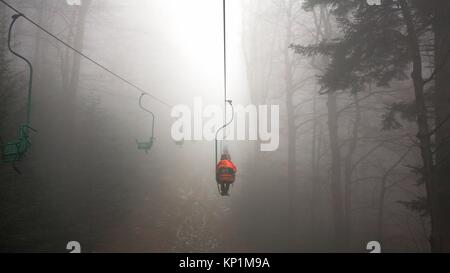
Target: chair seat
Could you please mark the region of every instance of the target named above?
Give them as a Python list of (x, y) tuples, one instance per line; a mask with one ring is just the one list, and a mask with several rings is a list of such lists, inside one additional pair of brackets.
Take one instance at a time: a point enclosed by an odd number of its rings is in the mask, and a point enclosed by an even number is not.
[(17, 143), (9, 143), (4, 146), (2, 150), (2, 161), (6, 163), (17, 161), (19, 160), (21, 156), (20, 147), (20, 143), (16, 142)]
[(147, 151), (151, 150), (152, 147), (154, 142), (153, 139), (149, 139), (151, 140), (147, 142), (140, 142), (136, 141), (137, 143), (137, 147), (139, 150), (143, 150)]
[(20, 161), (31, 145), (29, 138), (28, 130), (30, 129), (36, 131), (26, 124), (22, 124), (19, 128), (18, 137), (13, 141), (7, 143), (1, 146), (2, 160), (5, 163), (13, 163), (17, 161)]
[(152, 143), (148, 142), (150, 143), (138, 143), (138, 149), (142, 149), (144, 150), (151, 149), (152, 145)]

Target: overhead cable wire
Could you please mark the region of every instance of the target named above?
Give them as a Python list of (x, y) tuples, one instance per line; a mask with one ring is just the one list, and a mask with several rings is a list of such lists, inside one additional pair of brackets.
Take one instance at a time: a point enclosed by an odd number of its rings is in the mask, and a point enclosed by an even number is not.
[(145, 94), (149, 96), (160, 103), (170, 108), (173, 106), (161, 99), (140, 87), (129, 80), (118, 74), (113, 71), (87, 55), (78, 49), (69, 44), (46, 29), (31, 19), (21, 12), (16, 8), (5, 1), (4, 0), (0, 0), (1, 4), (2, 3), (12, 10), (18, 14), (26, 20), (59, 42), (79, 55), (118, 79), (130, 86), (139, 91), (143, 94)]

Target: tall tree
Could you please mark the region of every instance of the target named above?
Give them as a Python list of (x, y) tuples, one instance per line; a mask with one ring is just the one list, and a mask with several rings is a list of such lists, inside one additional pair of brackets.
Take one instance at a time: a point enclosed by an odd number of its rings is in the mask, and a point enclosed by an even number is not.
[[(445, 123), (446, 114), (442, 107), (430, 103), (425, 85), (432, 80), (424, 78), (428, 72), (426, 68), (430, 63), (425, 59), (424, 43), (429, 41), (430, 31), (430, 17), (434, 19), (434, 30), (437, 39), (443, 34), (436, 31), (436, 26), (447, 35), (449, 30), (441, 26), (444, 16), (448, 14), (442, 2), (435, 1), (435, 12), (423, 13), (423, 2), (402, 0), (396, 1), (385, 1), (379, 6), (370, 6), (364, 1), (330, 1), (308, 0), (305, 5), (306, 9), (310, 9), (320, 4), (326, 4), (332, 8), (332, 12), (336, 19), (337, 25), (343, 36), (332, 41), (324, 41), (312, 46), (296, 46), (297, 53), (308, 55), (324, 54), (331, 57), (331, 64), (319, 81), (327, 92), (335, 92), (339, 90), (348, 90), (357, 92), (370, 85), (375, 85), (379, 87), (388, 87), (392, 81), (408, 79), (407, 72), (411, 70), (410, 80), (413, 86), (416, 123), (418, 132), (417, 137), (423, 165), (420, 169), (421, 175), (426, 187), (427, 197), (426, 207), (430, 215), (432, 228), (431, 235), (431, 246), (434, 251), (443, 251), (445, 247), (444, 239), (445, 221), (443, 215), (448, 214), (448, 202), (442, 202), (447, 198), (442, 198), (442, 179), (436, 178), (436, 159), (433, 151), (434, 143), (432, 137), (436, 130), (432, 128), (434, 123), (433, 118), (428, 110), (430, 106), (436, 109), (438, 118), (436, 124), (438, 129), (441, 123)], [(431, 73), (432, 77), (437, 73), (445, 74), (446, 63), (442, 64), (448, 49), (448, 44), (443, 43), (441, 38), (439, 44), (444, 46), (436, 51), (435, 72)], [(448, 85), (448, 76), (446, 80), (440, 80), (441, 92), (437, 91), (440, 96), (448, 96), (444, 86)], [(438, 157), (445, 157), (445, 151), (441, 153)]]
[[(449, 140), (450, 136), (450, 79), (450, 24), (447, 22), (450, 17), (450, 1), (435, 0), (431, 3), (433, 18), (432, 25), (435, 37), (434, 44), (435, 55), (433, 76), (429, 78), (435, 84), (435, 96), (436, 128), (434, 132), (436, 141), (435, 147), (436, 157), (436, 170), (439, 204), (438, 216), (440, 220), (440, 225), (439, 230), (441, 230), (440, 239), (435, 248), (440, 251), (445, 252), (450, 252), (450, 220), (448, 216), (450, 212), (450, 164), (448, 159), (450, 158), (450, 144)], [(424, 8), (430, 9), (426, 5)]]

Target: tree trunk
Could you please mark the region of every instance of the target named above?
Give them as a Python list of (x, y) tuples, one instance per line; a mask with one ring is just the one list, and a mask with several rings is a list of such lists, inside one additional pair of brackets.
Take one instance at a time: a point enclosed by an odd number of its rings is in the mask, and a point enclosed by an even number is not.
[(361, 119), (361, 112), (360, 107), (358, 101), (358, 97), (357, 93), (353, 94), (355, 106), (355, 120), (353, 126), (352, 136), (350, 141), (349, 148), (348, 152), (345, 159), (344, 175), (345, 179), (344, 206), (345, 219), (344, 220), (344, 238), (345, 248), (350, 251), (351, 243), (351, 212), (352, 208), (351, 204), (352, 196), (352, 175), (353, 171), (352, 168), (353, 156), (357, 148), (359, 134), (359, 130)]
[(333, 92), (328, 95), (327, 108), (328, 106), (328, 125), (330, 144), (332, 165), (331, 168), (331, 188), (332, 208), (334, 227), (336, 251), (341, 251), (343, 248), (344, 222), (343, 221), (344, 217), (342, 196), (341, 173), (341, 156), (339, 144), (338, 132), (337, 92)]
[(296, 188), (296, 168), (297, 164), (296, 159), (296, 139), (295, 108), (293, 102), (294, 91), (293, 90), (293, 70), (291, 53), (289, 47), (292, 41), (292, 32), (293, 16), (292, 18), (293, 1), (291, 0), (288, 2), (287, 15), (286, 36), (284, 53), (285, 77), (286, 107), (287, 111), (288, 127), (288, 198), (288, 222), (289, 236), (291, 240), (294, 239), (295, 225), (295, 210)]
[(439, 207), (438, 200), (436, 194), (436, 188), (434, 176), (434, 166), (433, 157), (431, 149), (431, 145), (430, 130), (428, 121), (426, 105), (424, 93), (424, 83), (422, 69), (422, 58), (420, 50), (418, 38), (411, 12), (406, 0), (400, 0), (400, 4), (407, 29), (408, 35), (408, 43), (413, 64), (413, 71), (411, 75), (413, 82), (416, 102), (418, 133), (417, 137), (419, 140), (422, 160), (424, 165), (423, 168), (423, 177), (426, 186), (428, 206), (431, 218), (431, 236), (430, 240), (432, 251), (440, 251), (440, 237), (438, 209)]
[(311, 169), (312, 176), (311, 181), (311, 191), (310, 214), (310, 225), (311, 243), (314, 245), (316, 242), (318, 224), (317, 221), (317, 207), (319, 196), (320, 191), (319, 178), (319, 166), (320, 144), (320, 138), (318, 141), (318, 135), (317, 131), (318, 127), (317, 108), (317, 95), (314, 95), (313, 100), (313, 119), (312, 142)]
[(447, 22), (450, 17), (450, 2), (446, 0), (434, 0), (435, 14), (435, 20), (433, 26), (435, 34), (435, 76), (436, 86), (435, 97), (436, 123), (439, 127), (436, 133), (436, 176), (439, 204), (439, 210), (436, 215), (440, 220), (440, 225), (439, 230), (441, 230), (440, 241), (436, 248), (437, 251), (446, 252), (450, 252), (450, 163), (449, 159), (450, 153), (450, 143), (449, 139), (450, 135), (450, 62), (450, 24)]
[[(74, 54), (72, 50), (68, 48), (64, 48), (61, 59), (61, 67), (62, 85), (65, 90), (69, 90), (70, 80), (70, 75), (71, 65), (72, 61), (71, 54)], [(69, 25), (69, 32), (66, 39), (68, 43), (72, 44), (73, 43), (74, 35), (74, 27), (76, 23), (77, 10), (74, 9), (70, 14), (69, 19), (68, 17)]]
[[(76, 115), (77, 103), (76, 99), (79, 86), (81, 67), (81, 57), (73, 51), (70, 60), (66, 59), (65, 66), (69, 68), (62, 75), (66, 73), (67, 78), (63, 79), (68, 85), (64, 90), (64, 94), (61, 97), (62, 101), (61, 106), (66, 108), (64, 110), (65, 115), (60, 115), (59, 126), (59, 137), (55, 144), (59, 147), (64, 147), (57, 155), (58, 161), (66, 163), (58, 169), (58, 179), (63, 181), (67, 207), (65, 215), (66, 219), (77, 219), (77, 222), (72, 225), (67, 231), (68, 235), (78, 239), (83, 245), (84, 252), (88, 252), (92, 251), (92, 246), (90, 243), (89, 226), (83, 223), (90, 223), (90, 214), (86, 213), (86, 208), (90, 203), (88, 191), (90, 180), (84, 179), (80, 174), (86, 175), (83, 171), (83, 164), (90, 164), (86, 160), (85, 155), (89, 152), (79, 147), (85, 147), (85, 143), (81, 142), (86, 138), (81, 136), (84, 130), (78, 130)], [(84, 50), (85, 26), (91, 0), (83, 0), (81, 6), (71, 6), (70, 9), (75, 9), (73, 19), (75, 23), (73, 37), (73, 46), (82, 52)], [(70, 140), (71, 145), (66, 144)], [(69, 33), (69, 37), (73, 34)]]
[[(77, 19), (77, 25), (75, 34), (74, 39), (74, 47), (80, 50), (84, 50), (83, 49), (85, 30), (86, 19), (91, 1), (92, 0), (83, 0), (79, 8)], [(73, 103), (75, 96), (78, 89), (80, 75), (81, 61), (81, 56), (74, 53), (73, 58), (71, 75), (69, 85), (69, 90), (68, 88), (70, 98)]]
[[(36, 29), (35, 36), (36, 34), (35, 41), (34, 54), (33, 63), (36, 69), (36, 82), (39, 82), (40, 74), (40, 70), (42, 53), (41, 46), (42, 32), (40, 29)], [(39, 25), (43, 25), (43, 21), (45, 5), (44, 1), (40, 0), (42, 1), (37, 1), (36, 5), (37, 13), (37, 22)]]

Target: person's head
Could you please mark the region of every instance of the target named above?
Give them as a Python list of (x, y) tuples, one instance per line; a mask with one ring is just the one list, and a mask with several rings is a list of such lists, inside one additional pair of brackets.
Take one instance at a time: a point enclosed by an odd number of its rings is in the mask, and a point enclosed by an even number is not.
[(225, 145), (223, 148), (223, 151), (221, 156), (221, 160), (231, 160), (231, 158), (228, 148), (229, 147)]
[(221, 160), (231, 160), (231, 156), (227, 153), (224, 152), (221, 156)]

